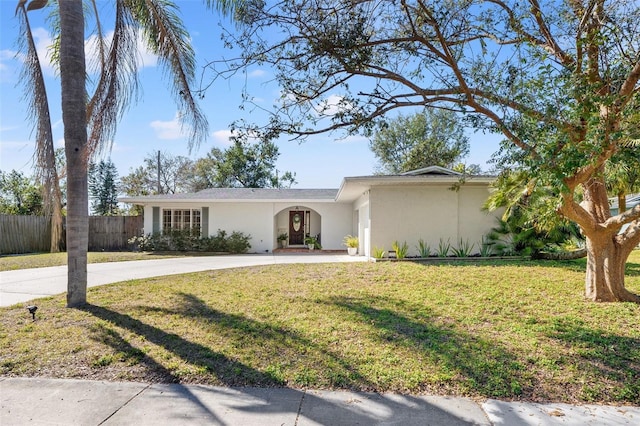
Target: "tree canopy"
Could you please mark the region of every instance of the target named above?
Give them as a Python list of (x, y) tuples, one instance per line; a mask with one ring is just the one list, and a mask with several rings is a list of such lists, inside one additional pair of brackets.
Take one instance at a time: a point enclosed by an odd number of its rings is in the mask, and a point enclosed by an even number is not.
[(273, 142), (268, 141), (261, 143), (251, 143), (247, 141), (235, 140), (231, 146), (224, 150), (217, 148), (212, 148), (205, 158), (197, 160), (194, 165), (193, 172), (192, 190), (199, 190), (212, 187), (276, 188), (289, 187), (295, 183), (295, 173), (287, 171), (280, 174), (276, 169), (276, 161), (279, 155), (279, 150)]
[[(552, 187), (556, 211), (578, 224), (586, 237), (588, 251), (585, 296), (598, 301), (626, 300), (640, 302), (640, 298), (624, 288), (624, 266), (629, 253), (640, 241), (640, 206), (611, 217), (603, 169), (634, 129), (630, 119), (640, 107), (640, 8), (636, 0), (585, 0), (540, 2), (536, 0), (462, 0), (440, 1), (346, 0), (282, 1), (268, 5), (260, 0), (253, 0), (245, 7), (240, 32), (229, 34), (229, 43), (242, 49), (239, 59), (211, 65), (215, 78), (223, 78), (243, 68), (267, 64), (273, 66), (282, 94), (266, 123), (237, 123), (246, 132), (267, 140), (286, 134), (302, 137), (333, 130), (371, 134), (386, 114), (401, 108), (447, 108), (463, 114), (476, 129), (501, 133), (520, 154), (521, 166), (529, 171), (530, 184)], [(251, 103), (250, 93), (243, 97)]]
[(150, 154), (144, 159), (144, 164), (131, 171), (121, 179), (121, 191), (130, 196), (195, 192), (212, 187), (280, 188), (295, 185), (295, 173), (289, 172), (279, 173), (276, 169), (276, 161), (279, 155), (277, 147), (273, 142), (257, 143), (236, 140), (228, 149), (212, 148), (206, 156), (193, 161), (186, 157), (172, 155), (165, 152)]
[(34, 181), (22, 173), (15, 170), (6, 173), (0, 170), (0, 213), (4, 214), (23, 215), (43, 215), (44, 211), (43, 199), (41, 189)]
[(93, 215), (110, 216), (117, 215), (119, 211), (118, 204), (119, 182), (117, 169), (111, 160), (102, 160), (97, 163), (90, 163), (88, 171), (88, 187)]
[(401, 115), (391, 120), (387, 125), (376, 132), (370, 142), (370, 146), (380, 164), (380, 172), (394, 174), (436, 165), (451, 168), (469, 153), (469, 138), (464, 134), (465, 129), (458, 117), (452, 111), (427, 109), (422, 112), (406, 117)]

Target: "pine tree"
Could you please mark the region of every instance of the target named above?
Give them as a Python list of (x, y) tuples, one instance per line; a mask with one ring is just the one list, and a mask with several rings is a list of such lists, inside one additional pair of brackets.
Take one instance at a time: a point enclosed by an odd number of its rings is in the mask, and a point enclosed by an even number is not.
[(116, 167), (111, 160), (102, 160), (97, 164), (91, 163), (89, 170), (89, 191), (91, 202), (92, 214), (104, 216), (110, 216), (117, 215), (119, 211), (117, 198), (118, 196), (118, 175)]

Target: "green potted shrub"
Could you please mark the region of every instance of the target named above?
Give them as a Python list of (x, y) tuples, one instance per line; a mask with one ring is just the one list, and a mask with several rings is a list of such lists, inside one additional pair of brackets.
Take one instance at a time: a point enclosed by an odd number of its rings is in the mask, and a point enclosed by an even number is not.
[(320, 249), (322, 248), (319, 242), (318, 241), (316, 236), (308, 236), (304, 239), (304, 243), (308, 246), (309, 250)]
[(359, 240), (358, 236), (346, 235), (343, 240), (343, 244), (347, 247), (348, 254), (352, 256), (356, 255), (359, 245)]
[(288, 234), (286, 232), (284, 233), (279, 234), (277, 238), (278, 242), (280, 248), (284, 248), (287, 247)]

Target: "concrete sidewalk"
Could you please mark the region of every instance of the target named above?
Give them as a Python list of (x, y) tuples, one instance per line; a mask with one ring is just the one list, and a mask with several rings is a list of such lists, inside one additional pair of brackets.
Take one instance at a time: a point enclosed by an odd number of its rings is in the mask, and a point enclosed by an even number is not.
[[(249, 254), (247, 255), (235, 255), (169, 258), (163, 259), (117, 262), (88, 264), (88, 287), (91, 287), (128, 280), (187, 273), (219, 269), (283, 263), (312, 263), (351, 262), (368, 261), (365, 256), (351, 256), (339, 254)], [(0, 272), (0, 306), (9, 306), (19, 303), (26, 303), (38, 298), (64, 293), (67, 288), (67, 267), (63, 266)]]
[(640, 408), (585, 405), (514, 403), (490, 400), (478, 403), (466, 398), (304, 390), (284, 388), (228, 388), (197, 385), (155, 384), (49, 379), (0, 378), (0, 422), (3, 426), (16, 425), (218, 425), (404, 425), (510, 425), (640, 425)]

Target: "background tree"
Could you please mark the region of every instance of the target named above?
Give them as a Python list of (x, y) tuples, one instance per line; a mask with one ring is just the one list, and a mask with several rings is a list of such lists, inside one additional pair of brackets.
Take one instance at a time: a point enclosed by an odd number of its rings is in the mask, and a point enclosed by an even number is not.
[(370, 147), (379, 162), (379, 170), (386, 174), (397, 174), (430, 166), (453, 167), (455, 163), (460, 161), (469, 153), (469, 140), (464, 134), (465, 129), (454, 112), (446, 110), (437, 110), (425, 109), (424, 111), (407, 117), (400, 115), (375, 133), (370, 143)]
[(196, 191), (212, 187), (276, 188), (289, 187), (295, 183), (295, 173), (286, 171), (280, 175), (276, 169), (276, 162), (279, 155), (279, 150), (273, 142), (251, 143), (245, 140), (235, 140), (232, 146), (224, 150), (213, 148), (206, 157), (198, 160), (194, 164), (192, 180), (192, 190)]
[[(245, 133), (267, 140), (286, 134), (301, 137), (339, 129), (371, 135), (382, 117), (397, 108), (436, 107), (462, 112), (476, 129), (502, 133), (513, 147), (522, 152), (522, 167), (530, 172), (531, 184), (552, 188), (556, 211), (578, 224), (586, 238), (588, 254), (585, 281), (585, 297), (595, 301), (640, 301), (640, 297), (626, 290), (624, 283), (625, 263), (632, 249), (640, 243), (640, 205), (612, 217), (609, 207), (604, 168), (633, 129), (628, 120), (640, 106), (640, 8), (635, 0), (598, 0), (562, 2), (516, 1), (425, 1), (413, 2), (384, 0), (342, 1), (316, 0), (312, 3), (293, 0), (266, 6), (260, 1), (250, 2), (244, 9), (242, 30), (229, 36), (229, 43), (243, 50), (237, 61), (227, 61), (228, 68), (219, 73), (213, 63), (214, 78), (226, 77), (245, 67), (273, 65), (282, 95), (266, 124), (236, 123)], [(332, 109), (322, 107), (337, 96), (341, 99)]]
[(41, 188), (31, 179), (23, 175), (23, 173), (13, 170), (7, 173), (0, 171), (0, 214), (23, 215), (43, 215), (45, 210), (44, 208)]
[(91, 163), (89, 167), (88, 186), (91, 202), (92, 214), (104, 216), (110, 216), (117, 215), (119, 212), (117, 196), (118, 198), (119, 186), (117, 168), (109, 158), (108, 160), (102, 160), (97, 164)]
[(143, 160), (144, 164), (133, 170), (126, 176), (121, 179), (121, 190), (127, 195), (131, 196), (146, 195), (169, 194), (189, 192), (190, 188), (193, 163), (189, 158), (182, 156), (174, 156), (165, 152), (149, 153)]

